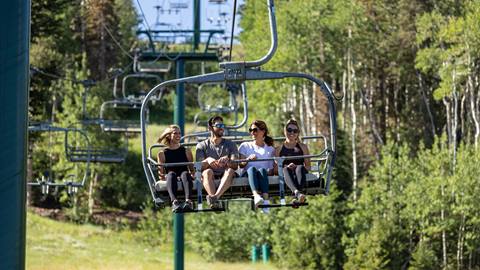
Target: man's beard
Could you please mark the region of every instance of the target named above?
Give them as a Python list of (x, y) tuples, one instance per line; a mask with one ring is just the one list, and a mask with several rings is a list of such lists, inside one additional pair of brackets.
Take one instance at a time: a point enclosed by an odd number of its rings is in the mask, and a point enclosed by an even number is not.
[(216, 131), (213, 131), (214, 135), (214, 136), (219, 138), (223, 137), (224, 131), (225, 130), (220, 130)]

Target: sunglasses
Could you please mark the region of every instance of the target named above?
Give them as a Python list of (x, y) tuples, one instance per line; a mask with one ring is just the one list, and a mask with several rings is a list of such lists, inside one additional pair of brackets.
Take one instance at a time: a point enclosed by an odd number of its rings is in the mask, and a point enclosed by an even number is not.
[(288, 128), (285, 130), (289, 133), (295, 133), (295, 134), (299, 133), (299, 130), (298, 129)]
[(254, 132), (254, 133), (258, 132), (259, 129), (257, 128), (249, 128), (249, 132), (251, 133)]
[(225, 128), (225, 124), (221, 123), (217, 123), (213, 125), (213, 127), (218, 128), (224, 129)]

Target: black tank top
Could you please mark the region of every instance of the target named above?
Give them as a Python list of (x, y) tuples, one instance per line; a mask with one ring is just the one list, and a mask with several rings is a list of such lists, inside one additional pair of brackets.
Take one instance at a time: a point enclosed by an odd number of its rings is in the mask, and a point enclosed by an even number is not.
[[(168, 148), (164, 150), (165, 162), (166, 163), (188, 162), (186, 151), (184, 146), (180, 146), (179, 148), (173, 150)], [(166, 171), (167, 173), (172, 171), (176, 173), (178, 177), (180, 176), (182, 172), (187, 171), (188, 173), (188, 167), (185, 165), (181, 166), (169, 167), (166, 167)]]
[[(279, 156), (299, 156), (303, 155), (303, 151), (299, 144), (297, 143), (293, 149), (288, 148), (283, 145), (279, 154)], [(284, 166), (289, 165), (287, 164), (293, 163), (296, 165), (303, 165), (304, 163), (304, 158), (299, 158), (297, 159), (285, 160), (283, 163)]]

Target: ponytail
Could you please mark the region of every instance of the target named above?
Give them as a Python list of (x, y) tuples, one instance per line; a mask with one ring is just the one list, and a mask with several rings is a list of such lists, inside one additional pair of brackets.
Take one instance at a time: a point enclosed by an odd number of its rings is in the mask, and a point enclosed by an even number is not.
[(267, 135), (264, 137), (264, 141), (268, 146), (272, 146), (274, 145), (274, 141), (272, 137)]

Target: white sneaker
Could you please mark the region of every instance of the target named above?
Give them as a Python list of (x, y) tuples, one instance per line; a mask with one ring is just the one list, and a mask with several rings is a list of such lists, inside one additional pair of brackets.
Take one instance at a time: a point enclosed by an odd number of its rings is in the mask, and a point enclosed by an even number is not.
[[(263, 213), (265, 214), (269, 214), (270, 210), (270, 208), (262, 208)], [(269, 200), (264, 199), (266, 200), (263, 201), (263, 205), (270, 205), (270, 204)]]
[(255, 207), (257, 207), (263, 203), (264, 201), (262, 197), (258, 194), (254, 194), (254, 201)]

